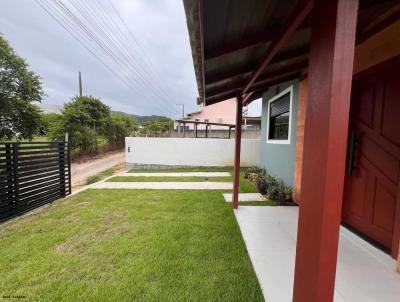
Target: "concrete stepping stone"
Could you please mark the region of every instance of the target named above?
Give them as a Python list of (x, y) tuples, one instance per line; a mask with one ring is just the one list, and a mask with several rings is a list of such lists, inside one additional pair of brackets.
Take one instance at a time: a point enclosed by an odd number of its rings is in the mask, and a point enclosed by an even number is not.
[(124, 173), (117, 176), (129, 176), (148, 177), (152, 177), (150, 176), (157, 177), (225, 177), (230, 176), (232, 175), (228, 172), (161, 172), (153, 173), (149, 172), (143, 173), (139, 173), (127, 172), (129, 173)]
[(230, 182), (100, 182), (92, 185), (90, 188), (95, 189), (162, 189), (185, 190), (231, 190), (234, 184)]
[[(261, 194), (257, 193), (239, 193), (238, 200), (239, 201), (245, 201), (243, 202), (250, 201), (265, 201), (266, 199)], [(227, 193), (223, 195), (226, 202), (232, 202), (232, 193)]]

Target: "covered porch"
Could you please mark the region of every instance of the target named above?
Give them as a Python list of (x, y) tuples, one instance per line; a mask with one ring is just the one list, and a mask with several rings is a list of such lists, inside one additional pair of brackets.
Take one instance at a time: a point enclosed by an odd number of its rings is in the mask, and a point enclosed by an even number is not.
[[(256, 238), (254, 247), (248, 242), (248, 249), (276, 247), (275, 253), (262, 256), (277, 267), (266, 267), (253, 255), (255, 270), (267, 272), (267, 295), (277, 293), (276, 301), (315, 302), (339, 301), (388, 301), (399, 297), (399, 277), (395, 271), (399, 249), (400, 227), (400, 137), (398, 133), (400, 66), (400, 44), (398, 40), (400, 9), (398, 1), (337, 0), (239, 1), (184, 0), (185, 8), (200, 99), (208, 106), (233, 97), (237, 97), (237, 111), (235, 141), (235, 173), (232, 204), (246, 241)], [(261, 142), (267, 144), (266, 152), (261, 152), (261, 159), (270, 158), (263, 167), (276, 176), (286, 167), (285, 182), (295, 186), (298, 209), (245, 209), (238, 207), (238, 185), (240, 164), (242, 107), (260, 97), (267, 99), (265, 115), (268, 126), (262, 132)], [(362, 240), (341, 227), (341, 223), (348, 223), (390, 254), (383, 257), (370, 244), (359, 244)], [(282, 227), (286, 215), (292, 218)], [(246, 215), (254, 215), (245, 223)], [(296, 165), (295, 173), (289, 169)], [(285, 291), (285, 298), (278, 298)]]
[[(240, 207), (235, 214), (248, 250), (249, 255), (263, 291), (266, 301), (273, 302), (288, 302), (292, 301), (293, 288), (298, 217), (298, 207)], [(400, 274), (396, 274), (393, 270), (396, 264), (395, 260), (345, 228), (341, 226), (340, 233), (335, 292), (334, 302), (362, 302), (377, 301), (394, 302), (398, 301), (400, 294)]]

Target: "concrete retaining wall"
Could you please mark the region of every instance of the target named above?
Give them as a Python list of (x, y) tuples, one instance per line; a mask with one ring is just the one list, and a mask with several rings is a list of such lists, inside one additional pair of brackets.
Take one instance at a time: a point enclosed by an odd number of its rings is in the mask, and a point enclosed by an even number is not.
[[(157, 165), (180, 166), (233, 166), (234, 152), (234, 139), (218, 139), (186, 138), (152, 138), (126, 137), (126, 161), (128, 165)], [(241, 166), (260, 165), (260, 139), (242, 139), (241, 158)]]

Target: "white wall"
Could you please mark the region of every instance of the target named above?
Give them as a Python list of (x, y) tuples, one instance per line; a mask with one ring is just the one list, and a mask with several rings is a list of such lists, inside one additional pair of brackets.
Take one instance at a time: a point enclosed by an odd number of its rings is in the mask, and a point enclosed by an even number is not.
[[(128, 165), (140, 164), (149, 165), (206, 166), (233, 166), (234, 156), (234, 139), (229, 139), (175, 138), (152, 138), (126, 137), (126, 161)], [(242, 139), (241, 154), (241, 166), (260, 165), (260, 139)]]

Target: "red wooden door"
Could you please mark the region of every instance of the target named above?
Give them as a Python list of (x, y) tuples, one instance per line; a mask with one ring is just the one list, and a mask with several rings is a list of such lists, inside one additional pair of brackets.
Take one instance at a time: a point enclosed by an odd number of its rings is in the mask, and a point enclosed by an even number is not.
[[(387, 248), (393, 256), (397, 256), (399, 229), (400, 188), (399, 184), (400, 174), (400, 65), (398, 59), (395, 65), (385, 64), (364, 76), (354, 81), (352, 96), (350, 130), (349, 138), (354, 134), (353, 149), (349, 143), (348, 166), (343, 211), (343, 222), (347, 224)], [(351, 173), (349, 167), (353, 166)]]

